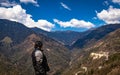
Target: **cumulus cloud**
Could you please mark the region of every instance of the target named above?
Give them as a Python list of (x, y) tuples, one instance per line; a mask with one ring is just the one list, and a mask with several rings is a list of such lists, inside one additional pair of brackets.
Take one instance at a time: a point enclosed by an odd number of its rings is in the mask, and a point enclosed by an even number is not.
[(31, 28), (32, 27), (37, 27), (47, 31), (50, 31), (54, 26), (55, 25), (51, 23), (46, 20), (41, 20), (41, 19), (36, 22), (31, 18), (33, 16), (29, 14), (27, 14), (25, 9), (21, 9), (23, 8), (19, 5), (15, 5), (17, 6), (14, 6), (10, 8), (0, 7), (0, 18), (2, 19), (6, 19), (14, 21), (19, 22), (25, 25), (26, 25), (26, 26)]
[(39, 7), (39, 3), (38, 5), (37, 0), (20, 0), (21, 3), (27, 3), (25, 4), (30, 3), (36, 4), (34, 5), (38, 7)]
[(61, 2), (62, 3), (60, 3), (62, 7), (66, 9), (71, 11), (71, 9), (65, 4)]
[(15, 2), (11, 2), (7, 0), (4, 1), (4, 0), (0, 2), (0, 6), (7, 7), (9, 7), (17, 5), (17, 3)]
[(112, 24), (116, 23), (120, 23), (120, 9), (116, 8), (114, 8), (111, 6), (110, 5), (109, 9), (105, 10), (103, 10), (100, 12), (98, 13), (97, 11), (97, 17), (102, 20), (108, 24), (112, 23)]
[(120, 4), (120, 0), (112, 0), (113, 4), (114, 3)]
[(81, 28), (91, 28), (95, 26), (95, 25), (90, 22), (87, 22), (83, 20), (72, 19), (69, 21), (65, 22), (55, 19), (54, 18), (54, 22), (60, 25), (60, 26), (65, 28), (68, 27)]

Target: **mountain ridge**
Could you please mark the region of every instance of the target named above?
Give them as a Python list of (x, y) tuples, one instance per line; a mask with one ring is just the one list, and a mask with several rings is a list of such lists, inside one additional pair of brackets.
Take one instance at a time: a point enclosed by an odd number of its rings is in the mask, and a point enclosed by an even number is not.
[[(17, 42), (14, 43), (20, 43), (29, 35), (33, 33), (35, 33), (30, 29), (26, 27), (26, 26), (22, 24), (17, 22), (11, 21), (4, 19), (0, 19), (0, 33), (1, 35), (0, 40), (4, 38), (6, 36), (11, 37), (11, 38), (14, 42), (14, 40)], [(24, 31), (24, 36), (23, 34)], [(16, 38), (19, 37), (21, 38)], [(12, 32), (11, 30), (12, 28)], [(17, 36), (14, 36), (15, 35)], [(16, 40), (17, 40), (18, 41), (16, 41)]]
[(116, 29), (120, 28), (120, 24), (108, 24), (110, 25), (105, 25), (100, 27), (96, 29), (91, 31), (89, 34), (82, 37), (77, 40), (72, 46), (72, 48), (76, 48), (74, 47), (79, 48), (83, 48), (85, 45), (93, 43), (99, 40), (100, 39), (101, 39), (108, 34), (113, 31), (118, 30)]
[(68, 48), (72, 50), (72, 49), (77, 48), (84, 48), (84, 46), (86, 46), (88, 44), (93, 43), (100, 39), (109, 33), (119, 28), (120, 28), (120, 24), (107, 24), (109, 25), (105, 25), (97, 28), (87, 30), (87, 31), (82, 32), (68, 31), (62, 31), (48, 32), (42, 30), (38, 28), (33, 28), (32, 30), (39, 34), (42, 34), (48, 37), (52, 38), (57, 41), (61, 43), (67, 47)]
[[(38, 28), (32, 28), (32, 30), (39, 34), (42, 34), (48, 37), (52, 38), (57, 41), (68, 47), (70, 47), (75, 41), (81, 37), (86, 35), (92, 31), (94, 29), (89, 29), (88, 31), (80, 32), (68, 30), (66, 31), (55, 31), (49, 32), (42, 30)], [(66, 38), (67, 38), (67, 39), (66, 40)]]

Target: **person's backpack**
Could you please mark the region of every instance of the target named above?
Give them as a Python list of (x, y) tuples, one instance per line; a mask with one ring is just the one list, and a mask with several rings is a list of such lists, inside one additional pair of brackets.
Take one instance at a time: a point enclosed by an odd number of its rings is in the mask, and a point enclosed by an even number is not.
[(43, 52), (43, 64), (46, 72), (49, 71), (50, 71), (49, 65), (48, 65), (46, 57)]

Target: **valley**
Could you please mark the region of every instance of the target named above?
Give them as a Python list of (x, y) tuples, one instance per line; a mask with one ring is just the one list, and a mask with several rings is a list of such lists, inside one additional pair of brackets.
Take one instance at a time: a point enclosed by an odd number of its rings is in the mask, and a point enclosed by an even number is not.
[(34, 75), (34, 70), (32, 64), (31, 57), (31, 53), (34, 49), (34, 42), (37, 40), (41, 40), (43, 43), (43, 49), (45, 50), (45, 54), (47, 55), (48, 60), (51, 71), (48, 73), (51, 75), (119, 75), (120, 67), (119, 62), (120, 64), (120, 24), (114, 24), (106, 25), (90, 30), (84, 32), (66, 31), (47, 32), (37, 28), (28, 28), (23, 25), (23, 24), (3, 19), (0, 19), (0, 75)]

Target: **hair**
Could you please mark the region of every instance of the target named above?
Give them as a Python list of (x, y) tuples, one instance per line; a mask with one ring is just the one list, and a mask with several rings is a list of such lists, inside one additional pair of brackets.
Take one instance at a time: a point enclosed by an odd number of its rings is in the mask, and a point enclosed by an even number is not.
[(41, 41), (36, 41), (35, 44), (34, 48), (41, 48), (43, 45)]

